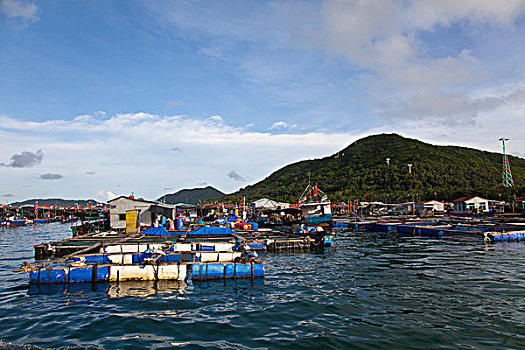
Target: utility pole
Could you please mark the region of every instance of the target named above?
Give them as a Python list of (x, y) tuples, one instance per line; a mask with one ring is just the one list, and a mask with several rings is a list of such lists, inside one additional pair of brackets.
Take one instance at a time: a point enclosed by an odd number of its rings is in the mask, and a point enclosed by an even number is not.
[(502, 141), (503, 149), (503, 157), (502, 178), (502, 182), (503, 186), (509, 188), (514, 186), (511, 171), (510, 166), (506, 152), (506, 149), (505, 142), (509, 140), (510, 139), (506, 138), (503, 137), (498, 140)]
[(166, 201), (166, 196), (167, 190), (172, 190), (172, 188), (168, 187), (164, 188), (163, 204), (164, 203), (165, 205)]

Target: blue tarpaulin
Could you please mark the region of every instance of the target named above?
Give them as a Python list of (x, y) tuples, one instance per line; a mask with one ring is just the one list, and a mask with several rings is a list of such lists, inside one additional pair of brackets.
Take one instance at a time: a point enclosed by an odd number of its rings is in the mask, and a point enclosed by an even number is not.
[(180, 235), (180, 232), (170, 232), (165, 229), (166, 228), (160, 227), (152, 227), (148, 229), (140, 233), (144, 235), (155, 236), (167, 236)]
[(223, 227), (210, 227), (206, 226), (197, 229), (188, 233), (188, 235), (228, 235), (235, 234), (235, 232), (229, 228)]

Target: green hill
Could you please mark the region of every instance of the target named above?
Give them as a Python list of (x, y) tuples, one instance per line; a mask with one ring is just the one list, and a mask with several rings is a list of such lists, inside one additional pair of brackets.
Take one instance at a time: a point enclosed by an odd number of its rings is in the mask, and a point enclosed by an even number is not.
[(226, 194), (210, 186), (208, 186), (204, 188), (187, 189), (181, 190), (175, 193), (168, 194), (159, 198), (158, 201), (165, 201), (169, 204), (183, 203), (192, 204), (196, 204), (200, 201), (205, 201), (217, 198), (221, 198)]
[[(448, 200), (467, 195), (477, 195), (492, 199), (507, 198), (514, 194), (523, 192), (525, 180), (525, 159), (509, 156), (515, 187), (509, 190), (501, 185), (502, 154), (454, 146), (436, 146), (413, 139), (405, 138), (396, 134), (381, 134), (360, 139), (336, 154), (325, 158), (298, 162), (284, 167), (260, 182), (242, 189), (227, 197), (233, 200), (238, 200), (243, 196), (254, 198), (266, 197), (295, 203), (307, 184), (309, 171), (312, 184), (316, 184), (335, 202), (355, 199), (372, 201), (377, 200), (392, 202), (429, 199)], [(408, 164), (412, 164), (411, 174), (408, 170)], [(391, 158), (388, 166), (385, 158)]]
[(23, 201), (10, 203), (11, 206), (15, 206), (19, 207), (25, 205), (34, 205), (35, 202), (38, 202), (38, 205), (47, 206), (52, 206), (54, 205), (62, 207), (72, 207), (76, 204), (85, 208), (88, 206), (88, 202), (91, 206), (95, 206), (99, 202), (95, 200), (91, 199), (85, 200), (81, 199), (81, 200), (68, 199), (54, 198), (48, 199), (31, 199)]

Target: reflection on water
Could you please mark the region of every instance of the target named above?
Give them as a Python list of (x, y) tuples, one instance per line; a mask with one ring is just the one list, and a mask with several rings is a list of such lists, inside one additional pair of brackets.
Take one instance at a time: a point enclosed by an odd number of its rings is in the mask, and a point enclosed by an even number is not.
[(98, 283), (82, 283), (60, 284), (29, 284), (28, 295), (39, 295), (37, 294), (50, 295), (59, 294), (73, 296), (85, 295), (91, 293), (105, 293), (108, 297), (113, 298), (130, 296), (141, 297), (147, 297), (151, 295), (161, 294), (165, 295), (176, 294), (181, 294), (188, 285), (183, 281), (167, 281), (162, 280), (158, 281), (127, 281), (119, 283), (108, 282)]
[(230, 292), (246, 290), (256, 285), (264, 285), (264, 278), (253, 278), (255, 279), (232, 280), (222, 280), (200, 281), (196, 282), (171, 280), (145, 281), (126, 281), (118, 283), (114, 282), (92, 283), (49, 284), (29, 284), (29, 287), (23, 286), (14, 289), (28, 290), (28, 295), (57, 295), (59, 294), (72, 297), (84, 296), (89, 297), (89, 293), (105, 293), (110, 298), (116, 298), (130, 296), (147, 298), (153, 296), (161, 296), (166, 298), (173, 297), (180, 298), (184, 297), (184, 292), (190, 287), (192, 291), (197, 290), (212, 290), (230, 289)]

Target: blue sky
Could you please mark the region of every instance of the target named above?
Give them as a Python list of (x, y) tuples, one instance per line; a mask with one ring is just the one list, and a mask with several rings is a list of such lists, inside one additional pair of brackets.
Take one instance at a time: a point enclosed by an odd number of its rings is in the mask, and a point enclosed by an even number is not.
[(390, 131), (436, 144), (454, 144), (500, 152), (499, 137), (509, 137), (508, 150), (515, 155), (525, 157), (525, 63), (525, 1), (510, 0), (505, 2), (461, 0), (450, 2), (410, 1), (170, 1), (40, 1), (0, 0), (0, 177), (0, 203), (37, 197), (93, 198), (101, 200), (132, 192), (149, 199), (181, 189), (211, 185), (228, 193), (258, 181), (290, 162), (331, 155), (360, 137)]

